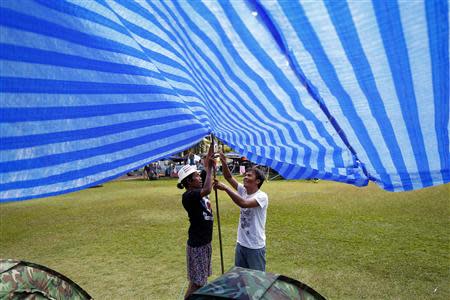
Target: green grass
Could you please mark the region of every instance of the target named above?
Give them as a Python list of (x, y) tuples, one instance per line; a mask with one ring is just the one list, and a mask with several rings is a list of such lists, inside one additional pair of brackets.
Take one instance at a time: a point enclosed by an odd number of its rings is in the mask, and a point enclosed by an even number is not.
[[(450, 214), (449, 185), (402, 193), (388, 193), (373, 185), (363, 188), (338, 183), (321, 181), (317, 184), (301, 181), (270, 181), (263, 186), (270, 199), (266, 228), (267, 242), (267, 270), (295, 278), (309, 285), (329, 299), (450, 299)], [(174, 180), (151, 181), (133, 180), (111, 182), (100, 187), (56, 197), (0, 205), (0, 257), (26, 260), (50, 267), (74, 280), (96, 299), (177, 299), (186, 283), (185, 250), (188, 222), (180, 201), (181, 190), (176, 189)], [(225, 194), (219, 192), (225, 270), (233, 265), (236, 230), (239, 213), (238, 209)], [(213, 279), (220, 274), (220, 263), (218, 241), (216, 229), (213, 244)], [(214, 194), (211, 201), (215, 207)]]

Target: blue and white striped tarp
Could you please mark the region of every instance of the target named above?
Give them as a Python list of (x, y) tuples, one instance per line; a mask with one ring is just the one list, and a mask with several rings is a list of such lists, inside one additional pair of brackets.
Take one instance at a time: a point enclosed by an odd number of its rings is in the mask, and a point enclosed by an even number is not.
[(396, 0), (350, 1), (204, 1), (22, 0), (2, 0), (0, 4), (0, 97), (1, 103), (0, 202), (13, 201), (61, 194), (101, 183), (147, 163), (186, 149), (211, 132), (238, 152), (257, 163), (275, 168), (284, 178), (304, 178), (315, 177), (365, 186), (370, 179), (388, 191), (412, 190), (449, 182), (449, 39), (448, 0), (408, 1)]

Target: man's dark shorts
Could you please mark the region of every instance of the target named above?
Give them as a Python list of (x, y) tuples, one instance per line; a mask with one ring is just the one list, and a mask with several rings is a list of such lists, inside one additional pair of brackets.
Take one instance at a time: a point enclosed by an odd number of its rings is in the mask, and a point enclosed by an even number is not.
[(265, 254), (266, 256), (266, 251), (265, 247), (258, 249), (252, 249), (244, 247), (238, 243), (236, 244), (235, 259), (235, 265), (239, 267), (263, 271), (265, 271), (266, 259)]

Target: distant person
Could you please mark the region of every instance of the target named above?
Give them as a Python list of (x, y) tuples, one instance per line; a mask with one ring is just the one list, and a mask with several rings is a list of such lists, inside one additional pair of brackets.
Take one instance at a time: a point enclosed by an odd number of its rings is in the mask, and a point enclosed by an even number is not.
[(265, 271), (266, 261), (266, 244), (265, 227), (268, 202), (268, 195), (259, 189), (265, 180), (264, 172), (256, 168), (247, 169), (243, 181), (243, 185), (239, 183), (232, 175), (226, 163), (226, 159), (223, 153), (220, 153), (223, 174), (225, 178), (234, 190), (222, 183), (216, 181), (213, 188), (225, 191), (240, 209), (240, 216), (237, 235), (237, 243), (235, 253), (235, 266), (258, 270)]
[(144, 178), (148, 178), (149, 175), (148, 175), (150, 171), (150, 165), (145, 165), (143, 175)]
[(165, 173), (165, 177), (170, 177), (171, 175), (171, 168), (172, 168), (170, 164), (169, 166), (167, 166), (164, 173)]
[(195, 157), (194, 153), (190, 152), (185, 156), (185, 164), (194, 165), (196, 165), (195, 158)]
[(188, 238), (186, 247), (187, 267), (187, 275), (189, 282), (189, 286), (184, 297), (187, 298), (195, 291), (207, 283), (207, 279), (212, 273), (212, 267), (211, 263), (212, 249), (211, 245), (213, 228), (213, 214), (208, 196), (212, 189), (212, 180), (211, 178), (212, 170), (215, 166), (213, 158), (213, 147), (211, 147), (205, 159), (205, 172), (203, 181), (196, 167), (188, 164), (183, 166), (178, 172), (178, 183), (177, 187), (181, 189), (185, 188), (186, 190), (182, 196), (182, 204), (188, 214), (190, 224), (188, 232)]
[(171, 172), (172, 170), (171, 176), (174, 177), (178, 177), (178, 173), (177, 169), (176, 164), (172, 164), (172, 168)]

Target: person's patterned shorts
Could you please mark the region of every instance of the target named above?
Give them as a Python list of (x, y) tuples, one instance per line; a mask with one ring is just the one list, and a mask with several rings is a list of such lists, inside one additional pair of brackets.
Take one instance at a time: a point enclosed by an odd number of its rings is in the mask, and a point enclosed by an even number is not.
[(206, 245), (198, 247), (193, 247), (186, 245), (187, 270), (188, 280), (192, 282), (197, 285), (202, 286), (207, 283), (207, 279), (212, 273), (212, 261), (211, 263), (212, 248), (211, 243), (206, 244)]

